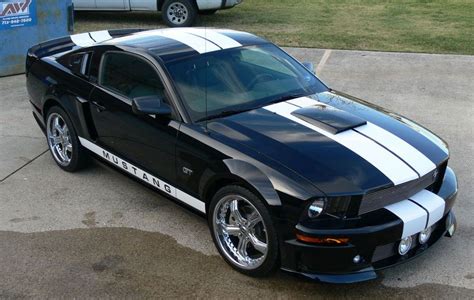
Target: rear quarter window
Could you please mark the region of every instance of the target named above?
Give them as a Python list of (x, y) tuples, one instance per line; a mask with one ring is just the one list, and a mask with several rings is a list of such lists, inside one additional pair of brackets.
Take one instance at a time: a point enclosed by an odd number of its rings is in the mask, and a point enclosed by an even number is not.
[(70, 70), (74, 74), (80, 76), (87, 76), (89, 71), (89, 65), (90, 61), (91, 53), (75, 53), (62, 58), (60, 61), (60, 63)]

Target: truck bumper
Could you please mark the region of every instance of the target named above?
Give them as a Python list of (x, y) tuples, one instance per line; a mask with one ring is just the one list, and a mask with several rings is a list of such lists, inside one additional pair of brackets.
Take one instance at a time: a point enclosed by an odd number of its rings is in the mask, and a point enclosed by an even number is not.
[(229, 8), (231, 8), (237, 5), (242, 3), (244, 1), (242, 0), (224, 0), (222, 4), (222, 9)]

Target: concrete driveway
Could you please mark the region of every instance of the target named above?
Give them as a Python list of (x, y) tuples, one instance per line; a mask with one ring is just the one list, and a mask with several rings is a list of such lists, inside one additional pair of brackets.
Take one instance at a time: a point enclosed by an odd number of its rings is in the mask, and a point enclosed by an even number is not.
[(270, 278), (252, 279), (239, 274), (226, 265), (214, 249), (205, 220), (199, 217), (106, 166), (96, 163), (82, 172), (71, 174), (62, 171), (54, 164), (43, 137), (31, 114), (23, 76), (0, 78), (0, 262), (0, 298), (45, 297), (149, 297), (153, 296), (251, 298), (324, 296), (329, 297), (411, 297), (474, 298), (474, 187), (473, 177), (474, 79), (474, 56), (411, 54), (303, 49), (286, 49), (302, 61), (312, 61), (317, 67), (320, 77), (331, 87), (368, 100), (405, 115), (428, 127), (446, 139), (450, 146), (451, 154), (450, 166), (457, 172), (460, 192), (455, 210), (460, 224), (456, 235), (453, 239), (444, 238), (424, 256), (405, 264), (382, 272), (379, 280), (355, 285), (335, 286), (308, 282), (279, 272)]

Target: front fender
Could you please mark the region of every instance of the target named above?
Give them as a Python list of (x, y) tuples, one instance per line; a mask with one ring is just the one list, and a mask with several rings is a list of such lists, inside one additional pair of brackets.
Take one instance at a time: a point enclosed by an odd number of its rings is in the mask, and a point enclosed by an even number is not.
[(280, 199), (272, 183), (266, 175), (260, 170), (256, 167), (247, 162), (241, 160), (233, 159), (225, 159), (224, 163), (232, 174), (244, 179), (257, 190), (269, 205), (274, 206), (279, 206), (282, 204)]

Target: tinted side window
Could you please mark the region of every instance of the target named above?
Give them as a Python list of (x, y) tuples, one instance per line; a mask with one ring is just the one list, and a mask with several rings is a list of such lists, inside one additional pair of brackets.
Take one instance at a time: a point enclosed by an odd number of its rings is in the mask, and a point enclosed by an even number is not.
[(129, 98), (158, 95), (162, 97), (164, 96), (164, 88), (158, 75), (153, 67), (142, 59), (133, 55), (118, 53), (105, 53), (102, 59), (101, 68), (99, 79), (99, 84)]

